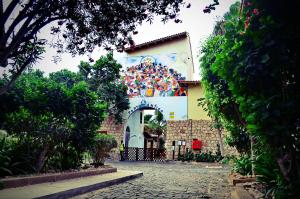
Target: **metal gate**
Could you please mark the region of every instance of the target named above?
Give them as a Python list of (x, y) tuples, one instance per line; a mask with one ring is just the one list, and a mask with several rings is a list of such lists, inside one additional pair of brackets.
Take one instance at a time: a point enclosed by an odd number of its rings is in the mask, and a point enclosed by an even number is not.
[(151, 148), (147, 149), (143, 148), (127, 147), (125, 147), (124, 155), (125, 159), (125, 160), (134, 161), (162, 161), (166, 160), (166, 149), (161, 149)]

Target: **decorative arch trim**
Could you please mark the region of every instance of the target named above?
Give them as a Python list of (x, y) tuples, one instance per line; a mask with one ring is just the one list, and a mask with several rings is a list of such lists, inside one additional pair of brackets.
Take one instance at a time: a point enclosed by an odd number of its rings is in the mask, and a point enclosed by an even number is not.
[(128, 120), (132, 114), (138, 110), (145, 108), (150, 108), (160, 111), (163, 115), (163, 109), (157, 106), (157, 104), (153, 104), (148, 102), (144, 99), (142, 99), (140, 104), (134, 107), (128, 111)]

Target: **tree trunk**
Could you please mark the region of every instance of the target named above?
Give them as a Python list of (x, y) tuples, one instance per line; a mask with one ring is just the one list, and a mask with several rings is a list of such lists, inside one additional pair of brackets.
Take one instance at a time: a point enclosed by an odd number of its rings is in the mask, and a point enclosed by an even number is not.
[(251, 150), (250, 148), (251, 152), (251, 160), (252, 164), (251, 162), (251, 167), (252, 175), (255, 176), (254, 160), (255, 157), (253, 149), (254, 142), (253, 137), (254, 136), (250, 135), (250, 144)]
[(216, 126), (215, 126), (217, 130), (217, 137), (219, 141), (220, 151), (221, 151), (221, 155), (224, 156), (224, 146), (222, 136), (222, 130), (221, 126), (222, 126), (219, 118), (215, 117), (214, 120), (214, 122)]
[(222, 136), (222, 132), (221, 128), (217, 128), (217, 135), (219, 142), (220, 147), (221, 155), (224, 156), (224, 146)]
[(279, 166), (281, 172), (285, 180), (289, 182), (293, 181), (293, 179), (297, 179), (299, 178), (299, 174), (297, 171), (295, 163), (296, 157), (293, 153), (289, 152), (287, 152), (279, 155), (279, 157), (277, 157), (277, 162)]
[(36, 167), (36, 171), (39, 173), (43, 167), (45, 162), (45, 157), (49, 149), (49, 145), (47, 144), (46, 144), (43, 149), (40, 153), (37, 161)]

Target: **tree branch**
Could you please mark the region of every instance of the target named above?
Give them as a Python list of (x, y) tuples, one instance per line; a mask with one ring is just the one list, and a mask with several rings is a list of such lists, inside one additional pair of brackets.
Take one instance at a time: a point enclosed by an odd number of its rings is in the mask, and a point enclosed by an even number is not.
[(38, 19), (34, 24), (30, 25), (30, 28), (28, 28), (33, 30), (27, 35), (26, 36), (23, 40), (22, 42), (26, 43), (27, 42), (31, 39), (32, 39), (34, 35), (46, 25), (51, 23), (52, 22), (57, 20), (64, 19), (63, 17), (56, 17), (52, 18), (49, 18), (45, 21), (43, 23), (41, 19), (38, 23)]
[(243, 118), (242, 118), (239, 110), (236, 103), (234, 103), (234, 106), (233, 104), (236, 115), (237, 116), (240, 123), (245, 129), (246, 127), (246, 123)]
[[(1, 13), (2, 14), (1, 16), (0, 23), (0, 27), (4, 27), (5, 24), (8, 18), (11, 14), (12, 12), (15, 8), (19, 1), (20, 0), (13, 0), (8, 6), (4, 12), (3, 13), (3, 9)], [(2, 6), (1, 4), (2, 10), (3, 8), (3, 4), (2, 0), (1, 1)]]
[[(32, 5), (34, 1), (30, 0), (26, 5), (20, 12), (19, 14), (10, 26), (5, 34), (5, 37), (1, 39), (1, 43), (2, 42), (6, 44), (10, 36), (16, 27), (22, 20), (30, 18), (32, 19), (40, 13), (42, 13), (42, 15), (40, 15), (45, 17), (43, 18), (47, 18), (47, 16), (43, 10), (39, 10), (41, 7), (47, 5), (47, 2), (49, 2), (49, 1), (37, 3), (32, 9), (33, 11), (30, 12), (26, 14), (26, 13)], [(27, 29), (30, 30), (29, 26)], [(17, 31), (20, 32), (20, 31), (21, 30)], [(22, 26), (23, 27), (24, 23)], [(49, 6), (49, 3), (48, 4)]]
[(239, 21), (241, 18), (244, 4), (244, 0), (241, 0), (241, 2), (239, 12)]
[(8, 82), (8, 83), (0, 88), (0, 95), (1, 95), (7, 92), (8, 89), (14, 84), (16, 80), (26, 68), (32, 61), (33, 55), (34, 54), (32, 51), (32, 53), (29, 57), (21, 66), (21, 68), (20, 66), (18, 71), (17, 69), (17, 72), (13, 74), (12, 75), (11, 79)]

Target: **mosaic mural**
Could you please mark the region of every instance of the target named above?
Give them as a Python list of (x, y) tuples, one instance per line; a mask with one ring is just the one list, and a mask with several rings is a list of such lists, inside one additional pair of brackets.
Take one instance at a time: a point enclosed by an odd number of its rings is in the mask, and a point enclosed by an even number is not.
[(128, 86), (128, 97), (155, 97), (162, 96), (160, 97), (171, 96), (187, 96), (187, 90), (184, 88), (179, 86), (178, 80), (185, 80), (185, 77), (170, 65), (175, 64), (176, 60), (176, 54), (170, 54), (162, 56), (149, 56), (133, 57), (129, 57), (127, 61), (127, 68), (122, 71), (122, 82)]

